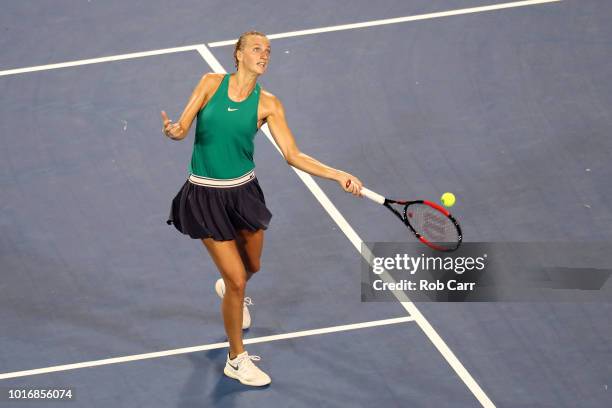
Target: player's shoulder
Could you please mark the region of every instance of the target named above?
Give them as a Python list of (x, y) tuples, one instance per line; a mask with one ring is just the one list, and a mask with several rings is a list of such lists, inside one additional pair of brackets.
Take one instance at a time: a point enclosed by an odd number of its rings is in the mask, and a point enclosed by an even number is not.
[(226, 74), (219, 73), (210, 72), (203, 74), (201, 78), (201, 83), (208, 85), (214, 85), (214, 84), (218, 85), (223, 79), (225, 75)]
[(260, 98), (265, 107), (266, 106), (267, 106), (271, 108), (278, 107), (282, 106), (282, 105), (279, 99), (273, 94), (267, 90), (262, 87), (260, 89)]
[(206, 97), (206, 95), (211, 96), (217, 90), (221, 83), (224, 77), (224, 74), (210, 72), (203, 74), (198, 85), (199, 92)]

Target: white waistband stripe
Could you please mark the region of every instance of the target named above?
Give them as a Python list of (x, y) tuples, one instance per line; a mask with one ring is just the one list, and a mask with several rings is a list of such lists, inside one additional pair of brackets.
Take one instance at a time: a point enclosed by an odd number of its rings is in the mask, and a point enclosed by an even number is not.
[(189, 177), (189, 181), (194, 184), (202, 186), (210, 187), (223, 188), (227, 188), (239, 186), (247, 183), (255, 178), (254, 170), (249, 171), (251, 172), (237, 178), (231, 179), (218, 179), (210, 178), (199, 176), (192, 174)]

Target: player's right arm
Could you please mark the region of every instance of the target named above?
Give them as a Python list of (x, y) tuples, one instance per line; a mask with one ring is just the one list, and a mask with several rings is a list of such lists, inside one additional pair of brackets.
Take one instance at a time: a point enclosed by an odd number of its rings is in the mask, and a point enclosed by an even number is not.
[(204, 74), (194, 89), (190, 98), (178, 122), (174, 123), (168, 118), (165, 111), (161, 111), (164, 134), (174, 140), (183, 140), (187, 135), (194, 119), (199, 111), (203, 108), (215, 91), (223, 78), (223, 74), (211, 73)]

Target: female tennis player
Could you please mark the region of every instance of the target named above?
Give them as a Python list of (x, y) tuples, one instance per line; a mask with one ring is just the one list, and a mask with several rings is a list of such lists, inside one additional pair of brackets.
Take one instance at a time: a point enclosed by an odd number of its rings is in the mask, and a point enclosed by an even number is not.
[(278, 98), (260, 87), (256, 79), (266, 71), (270, 60), (271, 49), (268, 38), (260, 32), (250, 31), (241, 35), (234, 49), (234, 59), (237, 70), (232, 74), (207, 73), (203, 76), (194, 90), (178, 122), (173, 123), (162, 110), (163, 134), (174, 140), (181, 140), (186, 137), (195, 117), (197, 117), (194, 145), (189, 170), (190, 175), (172, 202), (168, 224), (172, 224), (182, 233), (201, 240), (222, 275), (215, 285), (216, 292), (222, 299), (222, 312), (225, 328), (230, 345), (224, 373), (246, 385), (261, 386), (271, 383), (271, 378), (252, 362), (260, 360), (259, 356), (250, 356), (244, 348), (242, 340), (242, 329), (250, 326), (250, 316), (247, 306), (251, 304), (250, 298), (245, 298), (246, 282), (259, 270), (264, 236), (272, 215), (266, 206), (264, 196), (254, 172), (255, 165), (253, 161), (254, 137), (260, 127), (266, 122), (274, 139), (280, 148), (288, 164), (316, 176), (337, 181), (342, 189), (355, 195), (360, 195), (361, 181), (352, 175), (325, 165), (300, 151), (286, 122), (283, 106)]

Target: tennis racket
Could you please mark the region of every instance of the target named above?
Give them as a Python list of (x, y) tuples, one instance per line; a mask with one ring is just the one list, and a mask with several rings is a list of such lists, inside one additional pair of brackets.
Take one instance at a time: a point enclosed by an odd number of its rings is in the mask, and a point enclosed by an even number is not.
[[(460, 225), (454, 217), (443, 207), (435, 203), (426, 200), (404, 201), (389, 199), (364, 187), (361, 187), (361, 194), (373, 201), (386, 207), (396, 215), (415, 235), (424, 244), (435, 250), (447, 252), (456, 250), (460, 245), (462, 241), (462, 233)], [(349, 179), (346, 184), (347, 189), (350, 185), (351, 181)]]

